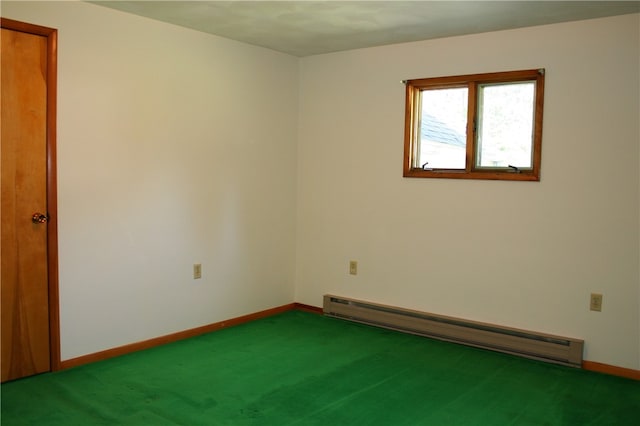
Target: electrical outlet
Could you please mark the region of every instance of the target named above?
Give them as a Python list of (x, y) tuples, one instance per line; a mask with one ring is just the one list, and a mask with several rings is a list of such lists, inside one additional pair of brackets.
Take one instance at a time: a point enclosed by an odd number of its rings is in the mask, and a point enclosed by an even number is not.
[(349, 273), (352, 275), (357, 275), (358, 263), (359, 262), (351, 260), (349, 264)]
[(602, 306), (603, 294), (591, 293), (590, 300), (590, 310), (592, 311), (596, 311), (600, 312), (602, 310)]
[(198, 263), (193, 265), (193, 279), (200, 279), (202, 276), (202, 265)]

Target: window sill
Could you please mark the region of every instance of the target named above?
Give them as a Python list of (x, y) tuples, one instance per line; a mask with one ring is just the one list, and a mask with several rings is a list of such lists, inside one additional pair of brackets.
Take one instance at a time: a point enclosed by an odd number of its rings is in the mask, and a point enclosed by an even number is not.
[(458, 179), (502, 180), (513, 181), (540, 181), (539, 174), (532, 172), (534, 171), (516, 172), (476, 171), (468, 172), (464, 170), (426, 170), (416, 168), (403, 171), (403, 177), (414, 178), (435, 178)]

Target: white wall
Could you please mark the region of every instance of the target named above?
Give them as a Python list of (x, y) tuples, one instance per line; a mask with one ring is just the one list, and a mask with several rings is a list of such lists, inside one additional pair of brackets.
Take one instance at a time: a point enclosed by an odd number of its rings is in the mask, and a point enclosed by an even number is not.
[[(585, 339), (585, 359), (635, 369), (640, 369), (639, 266), (639, 219), (640, 15), (618, 17), (435, 40), (308, 57), (301, 60), (298, 165), (298, 209), (296, 301), (319, 306), (323, 294), (332, 293), (443, 314)], [(403, 79), (524, 69), (546, 68), (546, 80), (541, 179), (539, 183), (402, 178), (404, 92)], [(603, 312), (589, 312), (590, 292), (604, 293)], [(348, 275), (348, 260), (359, 261), (359, 275)]]
[[(374, 48), (299, 59), (85, 3), (69, 2), (2, 2), (2, 16), (59, 29), (58, 167), (62, 359), (67, 359), (296, 301), (318, 306), (327, 292), (444, 314), (584, 338), (586, 359), (634, 369), (640, 369), (640, 152), (639, 15), (634, 15)], [(403, 79), (540, 67), (547, 70), (541, 183), (402, 179)], [(589, 292), (604, 293), (603, 313), (588, 310)], [(191, 266), (201, 261), (204, 278), (191, 280)], [(359, 275), (348, 275), (348, 260), (359, 260)]]
[[(294, 297), (297, 85), (298, 63), (294, 57), (84, 3), (72, 2), (2, 2), (2, 16), (59, 29), (58, 160), (59, 253), (62, 360), (239, 316), (292, 302)], [(203, 279), (192, 280), (192, 263), (202, 263)]]

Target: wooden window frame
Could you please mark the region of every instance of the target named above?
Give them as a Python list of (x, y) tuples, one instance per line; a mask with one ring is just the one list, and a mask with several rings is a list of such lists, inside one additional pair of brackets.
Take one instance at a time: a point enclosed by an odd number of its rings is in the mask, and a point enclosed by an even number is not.
[[(403, 177), (430, 178), (476, 179), (526, 181), (540, 181), (543, 106), (544, 100), (544, 85), (545, 69), (532, 69), (527, 70), (418, 79), (406, 81), (406, 90)], [(532, 147), (532, 167), (528, 169), (475, 167), (477, 135), (475, 123), (477, 118), (478, 110), (477, 94), (479, 85), (490, 83), (503, 83), (535, 81), (534, 109)], [(421, 91), (432, 89), (457, 88), (462, 87), (468, 88), (468, 104), (465, 169), (432, 169), (426, 170), (417, 165), (415, 159), (418, 153)]]

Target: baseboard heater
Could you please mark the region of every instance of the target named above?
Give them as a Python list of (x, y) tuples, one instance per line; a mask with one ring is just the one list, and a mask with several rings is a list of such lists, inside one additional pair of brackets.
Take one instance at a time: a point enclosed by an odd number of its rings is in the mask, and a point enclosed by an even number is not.
[(558, 336), (444, 316), (331, 295), (324, 295), (323, 311), (325, 315), (333, 317), (457, 343), (575, 367), (581, 367), (582, 361), (584, 341), (577, 339)]

